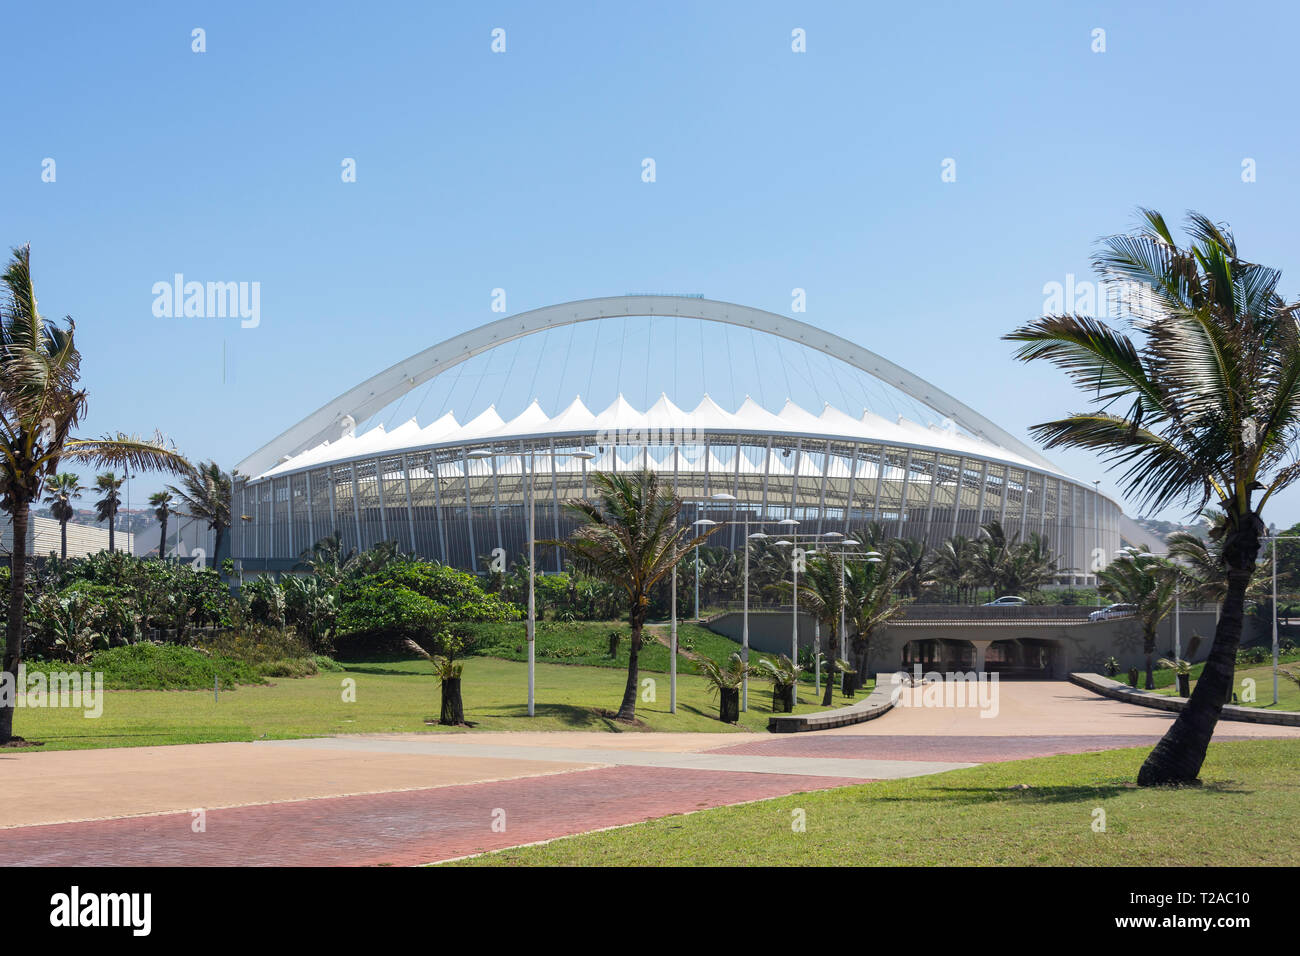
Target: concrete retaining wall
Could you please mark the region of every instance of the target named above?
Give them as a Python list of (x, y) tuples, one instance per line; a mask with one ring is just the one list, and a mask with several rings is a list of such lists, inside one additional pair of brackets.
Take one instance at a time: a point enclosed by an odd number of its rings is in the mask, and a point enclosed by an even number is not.
[[(1104, 696), (1136, 705), (1172, 712), (1181, 712), (1188, 702), (1185, 698), (1161, 695), (1138, 689), (1093, 673), (1072, 673), (1068, 676), (1071, 682)], [(1267, 724), (1274, 724), (1300, 727), (1300, 712), (1274, 711), (1225, 704), (1221, 712), (1221, 719)]]
[(891, 675), (881, 673), (877, 678), (876, 685), (872, 692), (859, 703), (835, 710), (805, 714), (784, 714), (774, 715), (769, 718), (768, 731), (775, 733), (792, 733), (831, 729), (876, 719), (891, 710), (894, 705), (892, 692), (894, 685), (891, 681)]

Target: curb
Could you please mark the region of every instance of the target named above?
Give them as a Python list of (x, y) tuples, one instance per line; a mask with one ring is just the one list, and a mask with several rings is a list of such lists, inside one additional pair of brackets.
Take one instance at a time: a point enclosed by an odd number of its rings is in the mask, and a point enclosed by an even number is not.
[(769, 718), (768, 731), (774, 733), (796, 733), (831, 729), (873, 720), (883, 715), (893, 708), (894, 702), (891, 685), (878, 677), (874, 690), (859, 703), (836, 710), (800, 715), (788, 714), (774, 715)]
[[(1187, 704), (1186, 698), (1165, 696), (1137, 689), (1094, 673), (1070, 673), (1069, 678), (1070, 682), (1106, 697), (1132, 704), (1172, 712), (1181, 712)], [(1223, 706), (1219, 719), (1266, 724), (1300, 727), (1300, 712), (1284, 711), (1271, 711), (1228, 704)]]

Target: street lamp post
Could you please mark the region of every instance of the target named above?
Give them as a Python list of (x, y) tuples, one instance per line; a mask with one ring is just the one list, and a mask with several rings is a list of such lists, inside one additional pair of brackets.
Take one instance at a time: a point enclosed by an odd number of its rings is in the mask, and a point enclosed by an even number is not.
[[(528, 674), (527, 713), (530, 717), (535, 716), (535, 641), (536, 619), (535, 596), (535, 465), (537, 454), (536, 449), (529, 449), (528, 479), (526, 485), (528, 504), (527, 522), (528, 538), (528, 586), (526, 640), (528, 651)], [(596, 457), (594, 453), (584, 450), (571, 452), (545, 451), (542, 456), (551, 458), (553, 468), (557, 457), (570, 457), (589, 461)], [(495, 454), (489, 449), (478, 449), (467, 454), (468, 459), (479, 460), (491, 458)]]
[[(770, 536), (760, 530), (750, 534), (750, 518), (747, 512), (743, 521), (729, 521), (722, 524), (742, 525), (745, 542), (742, 597), (742, 645), (741, 654), (743, 662), (747, 665), (749, 657), (749, 559), (751, 540), (766, 540)], [(742, 689), (740, 707), (741, 711), (747, 711), (748, 674), (742, 680)], [(766, 524), (775, 524), (788, 526), (799, 524), (793, 519), (783, 519), (775, 522), (761, 521), (752, 522), (760, 527)], [(736, 496), (726, 493), (718, 493), (709, 497), (714, 501), (737, 501)], [(694, 523), (698, 526), (714, 526), (719, 523), (708, 519), (700, 519)]]
[(1277, 581), (1278, 549), (1277, 542), (1281, 540), (1298, 540), (1300, 536), (1279, 536), (1275, 525), (1269, 525), (1267, 540), (1272, 541), (1272, 658), (1273, 680), (1273, 705), (1277, 706), (1279, 699), (1279, 636), (1277, 616)]

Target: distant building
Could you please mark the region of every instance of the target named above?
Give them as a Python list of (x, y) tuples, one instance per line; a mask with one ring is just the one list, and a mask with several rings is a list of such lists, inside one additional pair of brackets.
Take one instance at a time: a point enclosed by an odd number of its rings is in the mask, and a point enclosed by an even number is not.
[[(59, 522), (50, 518), (34, 515), (29, 518), (27, 545), (29, 556), (39, 558), (61, 554), (61, 531)], [(106, 526), (68, 522), (67, 528), (67, 557), (82, 557), (109, 549), (109, 534)], [(0, 556), (6, 563), (13, 550), (13, 533), (11, 520), (6, 515), (0, 522)], [(124, 531), (116, 531), (114, 543), (116, 550), (130, 552), (134, 546), (133, 535)]]

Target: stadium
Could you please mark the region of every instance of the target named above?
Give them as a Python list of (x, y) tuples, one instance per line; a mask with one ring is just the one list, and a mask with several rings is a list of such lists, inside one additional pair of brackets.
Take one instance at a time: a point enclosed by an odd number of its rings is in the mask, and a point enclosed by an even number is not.
[[(290, 571), (316, 540), (337, 533), (348, 551), (394, 540), (402, 550), (474, 571), (494, 552), (512, 562), (527, 554), (530, 487), (538, 540), (565, 538), (574, 525), (562, 504), (588, 495), (593, 472), (653, 469), (683, 499), (683, 522), (706, 518), (725, 525), (709, 543), (743, 548), (746, 531), (794, 518), (801, 534), (841, 534), (875, 521), (890, 535), (935, 545), (956, 533), (974, 538), (984, 522), (997, 519), (1010, 536), (1039, 535), (1058, 559), (1062, 583), (1089, 584), (1133, 523), (1090, 482), (1065, 474), (1039, 453), (941, 389), (860, 345), (784, 315), (696, 296), (638, 294), (565, 303), (502, 318), (423, 350), (340, 395), (239, 463), (232, 505), (232, 555), (246, 571)], [(734, 390), (730, 400), (713, 398), (708, 388), (740, 363), (729, 339), (727, 362), (710, 366), (703, 356), (719, 353), (699, 330), (700, 396), (678, 404), (680, 358), (651, 362), (648, 351), (642, 402), (629, 401), (616, 374), (610, 399), (590, 408), (580, 397), (553, 403), (549, 413), (535, 394), (506, 419), (494, 404), (480, 410), (481, 380), (468, 400), (447, 395), (452, 407), (422, 426), (415, 415), (391, 429), (381, 418), (417, 389), (432, 386), (490, 353), (530, 336), (557, 337), (566, 371), (577, 351), (572, 329), (580, 324), (623, 321), (617, 372), (640, 347), (627, 341), (629, 316), (648, 321), (647, 348), (666, 339), (674, 356), (695, 353), (682, 345), (682, 328), (712, 324), (750, 337), (759, 378), (758, 336), (775, 349), (776, 364), (805, 351), (838, 367), (818, 375), (809, 363), (804, 382), (814, 389), (848, 371), (878, 388), (879, 400), (853, 411), (824, 400), (816, 412), (790, 398), (766, 404)], [(558, 356), (542, 353), (526, 364), (535, 389), (541, 372), (563, 378)], [(538, 548), (538, 571), (561, 570), (563, 550), (553, 545)], [(519, 381), (518, 345), (502, 387)], [(605, 366), (597, 347), (578, 361)], [(910, 403), (914, 417), (893, 413), (899, 402)]]

